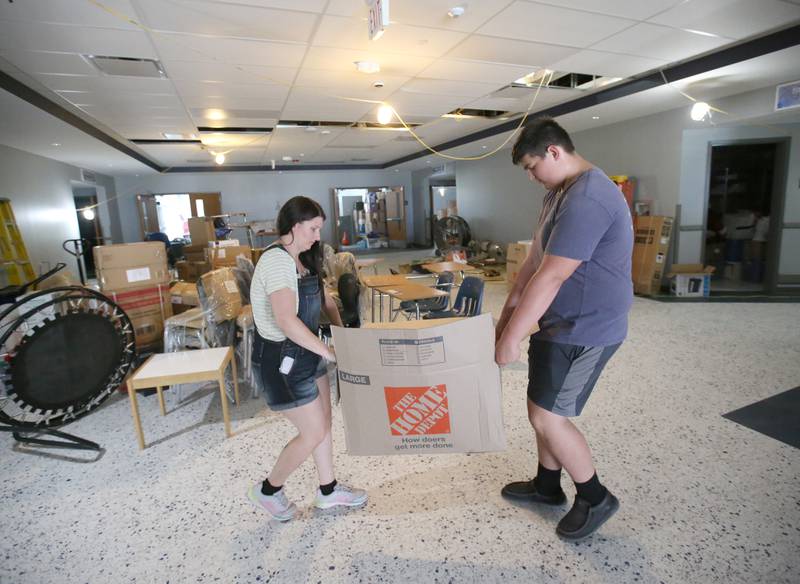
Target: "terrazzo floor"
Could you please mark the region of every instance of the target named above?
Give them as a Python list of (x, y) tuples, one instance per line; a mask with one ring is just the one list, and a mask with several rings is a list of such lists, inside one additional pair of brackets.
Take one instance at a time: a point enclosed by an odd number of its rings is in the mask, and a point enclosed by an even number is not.
[[(251, 398), (231, 410), (235, 437), (224, 440), (218, 393), (212, 385), (184, 391), (181, 405), (167, 391), (168, 417), (160, 417), (156, 396), (139, 398), (148, 449), (138, 451), (126, 396), (114, 396), (99, 410), (64, 429), (103, 445), (103, 455), (17, 446), (8, 434), (0, 435), (0, 496), (4, 502), (0, 530), (0, 581), (4, 584), (46, 583), (323, 582), (556, 582), (795, 583), (800, 581), (800, 451), (721, 417), (725, 413), (800, 384), (800, 307), (796, 304), (669, 304), (637, 299), (632, 310), (629, 339), (609, 364), (579, 422), (593, 449), (601, 478), (621, 500), (620, 512), (597, 534), (583, 543), (565, 543), (556, 537), (553, 527), (568, 507), (543, 509), (506, 502), (498, 492), (507, 481), (530, 478), (536, 464), (532, 433), (525, 415), (526, 366), (520, 362), (502, 370), (508, 450), (494, 454), (374, 457), (351, 457), (345, 453), (341, 412), (334, 407), (334, 443), (339, 479), (369, 490), (370, 500), (365, 509), (321, 512), (310, 509), (317, 478), (310, 460), (286, 483), (287, 494), (301, 506), (301, 516), (285, 525), (274, 522), (248, 504), (244, 494), (250, 483), (261, 480), (284, 443), (294, 435), (288, 422)], [(490, 283), (483, 310), (498, 314), (506, 292), (504, 283)], [(571, 502), (574, 488), (565, 477), (563, 483)]]

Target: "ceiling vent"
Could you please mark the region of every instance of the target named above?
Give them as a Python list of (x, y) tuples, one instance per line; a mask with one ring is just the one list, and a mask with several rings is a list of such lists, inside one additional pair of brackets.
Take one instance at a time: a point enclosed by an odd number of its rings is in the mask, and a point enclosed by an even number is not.
[(96, 183), (96, 175), (93, 171), (86, 169), (80, 169), (80, 178), (82, 182), (89, 183)]
[(167, 76), (161, 63), (157, 60), (137, 58), (108, 56), (86, 55), (82, 57), (95, 67), (102, 73), (109, 76), (119, 76), (153, 78), (167, 79)]
[(199, 133), (228, 133), (251, 134), (268, 134), (272, 132), (274, 128), (268, 127), (214, 127), (202, 126), (197, 128)]

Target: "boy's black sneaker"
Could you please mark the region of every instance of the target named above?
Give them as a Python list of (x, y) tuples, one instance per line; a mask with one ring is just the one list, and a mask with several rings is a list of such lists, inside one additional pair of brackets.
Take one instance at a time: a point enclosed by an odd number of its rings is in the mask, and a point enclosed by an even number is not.
[(566, 500), (566, 494), (560, 489), (555, 494), (544, 494), (538, 491), (535, 483), (535, 479), (528, 481), (513, 482), (504, 486), (501, 491), (502, 496), (511, 499), (553, 505), (562, 505)]
[(574, 504), (568, 513), (561, 519), (556, 528), (557, 534), (564, 539), (571, 541), (579, 541), (593, 534), (618, 510), (620, 505), (618, 499), (608, 490), (603, 500), (595, 506), (591, 506), (588, 501), (576, 496)]

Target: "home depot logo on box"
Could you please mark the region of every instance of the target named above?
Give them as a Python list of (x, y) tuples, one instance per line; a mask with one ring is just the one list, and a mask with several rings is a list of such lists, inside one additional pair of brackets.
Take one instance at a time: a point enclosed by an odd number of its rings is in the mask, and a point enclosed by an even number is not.
[(410, 434), (420, 435), (435, 434), (449, 434), (451, 430), (446, 386), (441, 384), (425, 387), (384, 387), (385, 397), (389, 418), (389, 423), (392, 435), (403, 436)]

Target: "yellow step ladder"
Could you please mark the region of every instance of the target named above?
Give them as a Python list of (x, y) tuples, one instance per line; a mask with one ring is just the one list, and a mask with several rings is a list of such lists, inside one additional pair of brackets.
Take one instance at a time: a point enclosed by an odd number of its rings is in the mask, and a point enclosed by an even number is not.
[(6, 198), (0, 198), (0, 286), (19, 285), (32, 280), (36, 277), (23, 240), (16, 223), (10, 200)]

